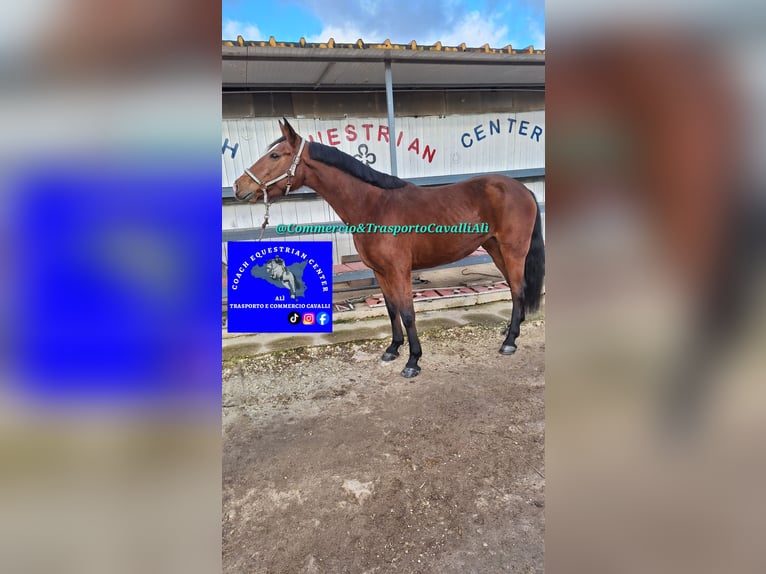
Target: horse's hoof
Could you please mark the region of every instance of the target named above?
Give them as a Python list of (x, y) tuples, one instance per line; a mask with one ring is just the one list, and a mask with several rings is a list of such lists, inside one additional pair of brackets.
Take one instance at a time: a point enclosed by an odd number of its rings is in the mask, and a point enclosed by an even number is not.
[(420, 368), (420, 367), (415, 366), (417, 367), (405, 367), (401, 373), (401, 375), (405, 378), (412, 378), (418, 375), (421, 369)]
[(389, 362), (394, 360), (399, 357), (399, 352), (395, 353), (385, 352), (382, 356), (382, 360), (386, 362)]
[(500, 347), (499, 353), (505, 355), (510, 355), (514, 353), (517, 349), (517, 347), (513, 345), (504, 345)]

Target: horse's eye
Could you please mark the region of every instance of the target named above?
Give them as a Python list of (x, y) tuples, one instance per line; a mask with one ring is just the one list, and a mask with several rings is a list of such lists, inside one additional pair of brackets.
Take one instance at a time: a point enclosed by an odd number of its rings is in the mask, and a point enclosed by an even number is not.
[(271, 159), (278, 159), (279, 157), (280, 156), (276, 153), (271, 153), (270, 156)]

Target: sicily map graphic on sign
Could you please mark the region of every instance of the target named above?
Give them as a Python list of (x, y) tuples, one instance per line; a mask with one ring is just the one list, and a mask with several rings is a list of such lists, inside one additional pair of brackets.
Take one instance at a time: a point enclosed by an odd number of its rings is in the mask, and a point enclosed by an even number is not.
[(332, 332), (332, 242), (228, 242), (228, 331), (237, 333), (278, 332), (293, 333)]

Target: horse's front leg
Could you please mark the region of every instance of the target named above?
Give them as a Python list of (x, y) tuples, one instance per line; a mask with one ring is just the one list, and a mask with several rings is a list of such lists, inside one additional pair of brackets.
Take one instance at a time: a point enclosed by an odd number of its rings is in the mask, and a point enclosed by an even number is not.
[(404, 338), (401, 323), (399, 319), (399, 310), (388, 298), (384, 296), (387, 310), (389, 315), (392, 331), (392, 340), (382, 357), (382, 361), (391, 361), (395, 359), (399, 356), (399, 347), (404, 343)]
[(391, 343), (382, 356), (382, 360), (387, 362), (396, 359), (399, 355), (399, 349), (404, 341), (402, 326), (399, 317), (399, 310), (392, 301), (386, 280), (381, 276), (376, 273), (376, 278), (383, 294), (388, 314), (390, 319), (392, 332), (392, 339)]
[(411, 378), (417, 376), (421, 369), (418, 362), (422, 355), (422, 351), (415, 324), (415, 316), (411, 278), (411, 269), (391, 273), (388, 279), (392, 302), (397, 307), (406, 332), (410, 351), (409, 358), (401, 374), (404, 378)]

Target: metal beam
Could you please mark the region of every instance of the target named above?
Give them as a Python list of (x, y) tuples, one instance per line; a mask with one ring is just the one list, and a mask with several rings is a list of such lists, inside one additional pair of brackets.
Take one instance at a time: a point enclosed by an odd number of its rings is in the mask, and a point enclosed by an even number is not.
[(317, 88), (321, 86), (324, 79), (328, 73), (335, 64), (335, 62), (328, 62), (321, 73), (319, 77), (314, 84), (314, 87)]
[(385, 74), (386, 96), (388, 116), (389, 150), (390, 155), (391, 175), (398, 176), (396, 157), (396, 134), (394, 122), (394, 107), (392, 81), (391, 60), (385, 60)]

